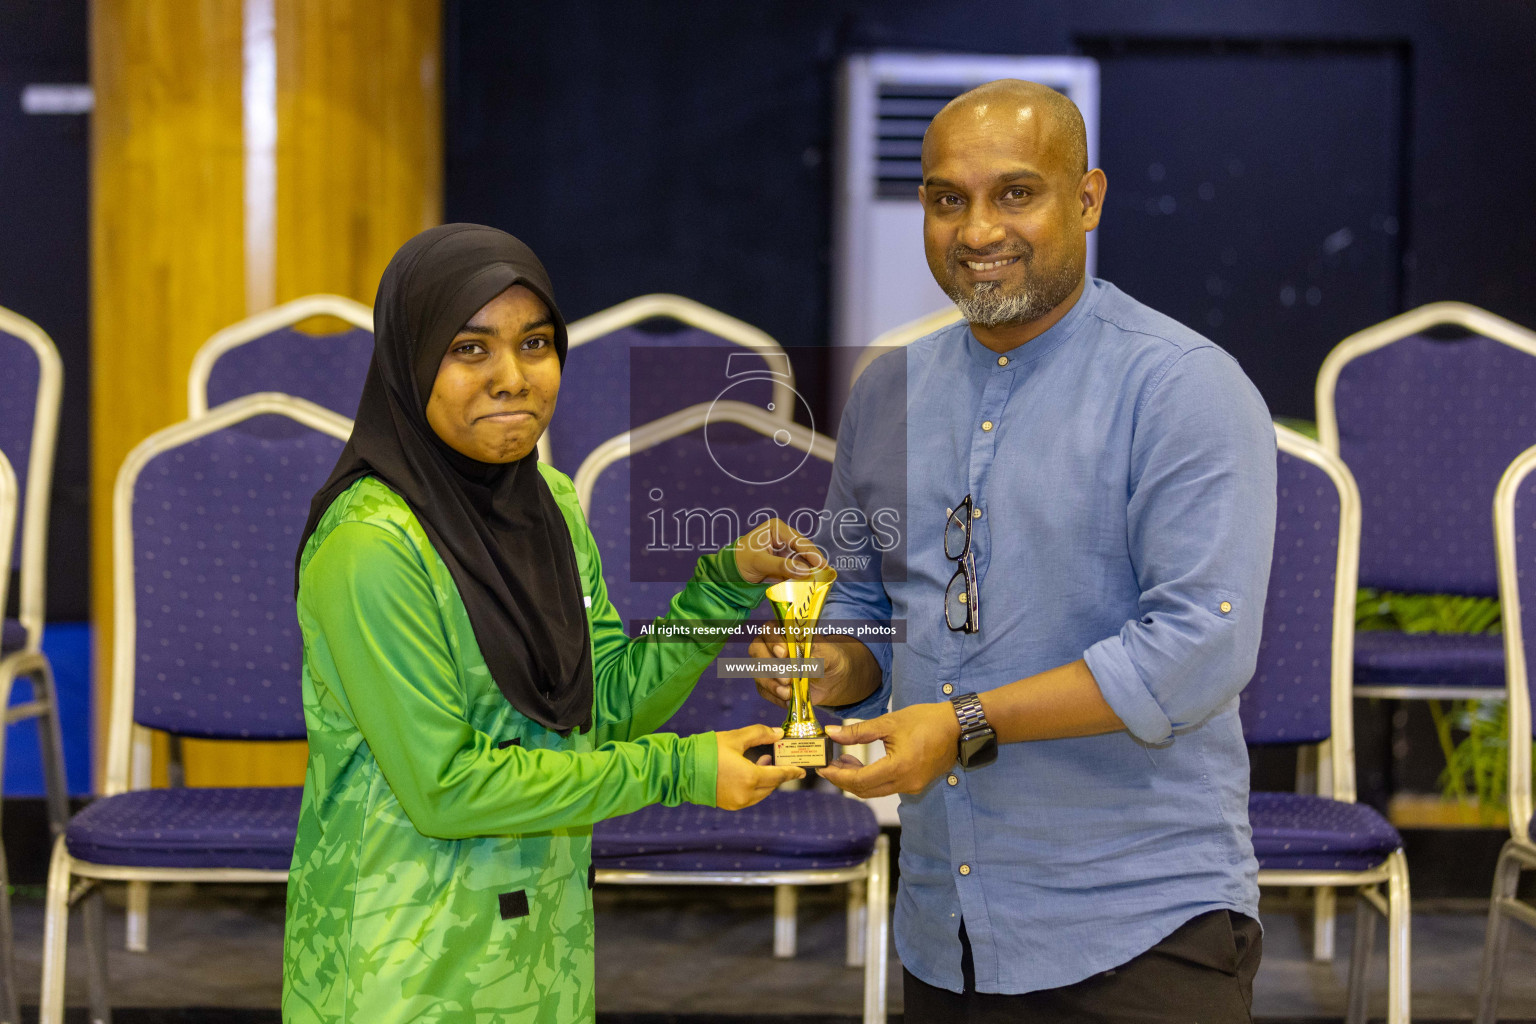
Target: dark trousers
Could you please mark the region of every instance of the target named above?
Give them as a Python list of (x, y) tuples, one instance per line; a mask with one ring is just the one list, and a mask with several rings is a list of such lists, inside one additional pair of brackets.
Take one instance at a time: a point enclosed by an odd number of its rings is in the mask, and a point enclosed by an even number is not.
[(1056, 1024), (1092, 1024), (1153, 1024), (1251, 1024), (1252, 983), (1261, 957), (1262, 943), (1259, 923), (1243, 915), (1221, 910), (1197, 916), (1150, 949), (1118, 967), (1064, 987), (1016, 995), (976, 993), (972, 954), (963, 923), (960, 930), (964, 995), (931, 986), (904, 971), (905, 1024)]

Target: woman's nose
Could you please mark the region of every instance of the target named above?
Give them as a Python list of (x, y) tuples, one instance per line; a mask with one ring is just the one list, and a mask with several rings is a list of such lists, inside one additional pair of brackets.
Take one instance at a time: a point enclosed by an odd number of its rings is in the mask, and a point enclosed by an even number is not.
[(517, 394), (526, 388), (526, 380), (520, 360), (515, 352), (507, 352), (493, 360), (489, 387), (492, 394)]

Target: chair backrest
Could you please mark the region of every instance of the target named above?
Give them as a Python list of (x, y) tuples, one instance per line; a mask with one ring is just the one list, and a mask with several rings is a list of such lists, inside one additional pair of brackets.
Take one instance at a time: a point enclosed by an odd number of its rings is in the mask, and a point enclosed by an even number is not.
[(865, 346), (854, 365), (849, 378), (849, 389), (874, 360), (891, 349), (905, 346), (961, 319), (962, 315), (958, 308), (952, 305), (886, 331), (876, 337)]
[(1536, 614), (1536, 446), (1531, 446), (1513, 460), (1499, 482), (1494, 501), (1494, 523), (1498, 555), (1500, 601), (1504, 631), (1508, 698), (1509, 759), (1508, 792), (1511, 834), (1517, 838), (1528, 838), (1532, 814), (1531, 743), (1533, 731), (1529, 685), (1530, 666), (1536, 662), (1536, 624), (1524, 622), (1526, 610)]
[[(1536, 333), (1473, 306), (1446, 302), (1421, 307), (1346, 338), (1326, 358), (1316, 384), (1320, 443), (1345, 461), (1359, 484), (1363, 506), (1360, 578), (1362, 585), (1397, 590), (1491, 596), (1497, 591), (1496, 561), (1487, 514), (1501, 472), (1520, 451), (1536, 441)], [(1463, 340), (1437, 342), (1422, 333), (1440, 326), (1457, 327), (1473, 335)]]
[(9, 564), (20, 569), (18, 617), (27, 634), (27, 649), (39, 649), (45, 621), (47, 534), (53, 466), (63, 382), (62, 360), (51, 339), (37, 324), (9, 310), (0, 307), (0, 379), (5, 380), (4, 397), (0, 402), (0, 452), (8, 458), (16, 479), (21, 504), (20, 525), (9, 533), (2, 549)]
[[(664, 613), (699, 555), (719, 548), (755, 526), (754, 512), (775, 515), (808, 535), (813, 532), (830, 480), (834, 443), (800, 424), (786, 423), (749, 404), (726, 401), (696, 405), (614, 438), (591, 453), (573, 480), (604, 560), (604, 574), (611, 599), (630, 629), (632, 623), (651, 620)], [(763, 723), (779, 725), (784, 713), (761, 700), (749, 679), (723, 678), (708, 670), (666, 728), (685, 734)], [(748, 641), (732, 641), (722, 655), (744, 656)], [(764, 605), (752, 619), (766, 622), (772, 615)]]
[(294, 612), (294, 564), (311, 497), (329, 475), (351, 430), (351, 420), (293, 396), (264, 393), (238, 399), (150, 436), (129, 454), (117, 478), (114, 493), (114, 686), (108, 748), (107, 794), (124, 791), (147, 783), (147, 729), (210, 739), (296, 739), (305, 736), (300, 680), (302, 644)]
[[(373, 317), (369, 307), (338, 295), (316, 294), (285, 303), (223, 329), (208, 339), (195, 355), (188, 381), (188, 415), (199, 416), (210, 408), (239, 397), (259, 392), (279, 392), (299, 397), (348, 417), (355, 415), (373, 350)], [(295, 329), (302, 321), (321, 316), (334, 317), (351, 325), (351, 329), (336, 333), (312, 334)]]
[(784, 422), (794, 420), (799, 407), (803, 422), (811, 422), (809, 405), (795, 391), (792, 365), (780, 344), (760, 329), (686, 298), (655, 293), (639, 297), (569, 324), (569, 351), (564, 368), (557, 412), (540, 454), (569, 473), (580, 466), (596, 447), (610, 438), (697, 403), (722, 400), (752, 403)]
[(1359, 495), (1349, 471), (1339, 459), (1302, 435), (1277, 424), (1277, 512), (1274, 550), (1256, 671), (1239, 699), (1245, 738), (1250, 745), (1329, 743), (1330, 772), (1319, 772), (1319, 785), (1326, 794), (1343, 801), (1355, 800), (1352, 710), (1352, 670), (1356, 576), (1360, 522)]

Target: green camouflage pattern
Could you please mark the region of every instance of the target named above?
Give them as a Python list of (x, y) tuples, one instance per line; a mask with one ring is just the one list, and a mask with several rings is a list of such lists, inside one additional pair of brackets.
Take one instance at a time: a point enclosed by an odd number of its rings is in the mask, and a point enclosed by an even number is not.
[[(571, 530), (584, 588), (594, 650), (594, 729), (563, 737), (523, 717), (502, 697), (485, 664), (451, 575), (405, 502), (375, 477), (360, 480), (332, 504), (302, 554), (298, 610), (305, 645), (302, 681), (309, 750), (302, 809), (288, 889), (282, 1007), (284, 1021), (371, 1024), (399, 1022), (578, 1022), (595, 1020), (592, 898), (588, 884), (592, 823), (655, 803), (715, 803), (716, 744), (712, 733), (686, 737), (651, 733), (680, 706), (721, 645), (628, 640), (604, 587), (600, 559), (568, 478), (540, 464)], [(766, 589), (741, 582), (730, 553), (702, 557), (694, 577), (672, 603), (667, 619), (744, 619)], [(502, 919), (503, 893), (526, 896), (527, 915)]]

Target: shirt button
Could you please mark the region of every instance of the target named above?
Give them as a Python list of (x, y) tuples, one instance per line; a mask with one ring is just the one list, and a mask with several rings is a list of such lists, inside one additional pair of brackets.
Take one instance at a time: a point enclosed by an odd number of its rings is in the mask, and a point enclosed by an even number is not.
[(982, 515), (982, 509), (979, 507), (973, 507), (972, 517), (979, 519)]
[(959, 873), (963, 876), (968, 876), (971, 872), (971, 868), (969, 864), (962, 864), (959, 868)]
[(1219, 604), (1219, 609), (1222, 614), (1227, 614), (1232, 610), (1232, 606), (1230, 602), (1224, 601)]
[(1008, 365), (1009, 361), (1008, 357), (1004, 356), (999, 356), (997, 362), (998, 366), (1004, 366)]
[(953, 684), (946, 683), (942, 685), (942, 692), (946, 695), (952, 694), (954, 692), (954, 688)]
[(989, 432), (993, 429), (993, 425), (992, 421), (984, 421), (982, 425), (982, 430), (985, 432)]
[(956, 786), (959, 782), (957, 775), (951, 774), (947, 776), (946, 782), (951, 786)]

